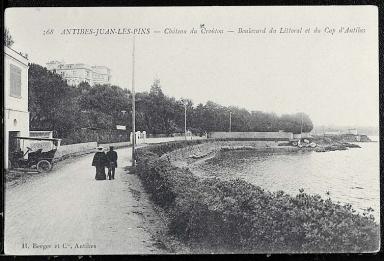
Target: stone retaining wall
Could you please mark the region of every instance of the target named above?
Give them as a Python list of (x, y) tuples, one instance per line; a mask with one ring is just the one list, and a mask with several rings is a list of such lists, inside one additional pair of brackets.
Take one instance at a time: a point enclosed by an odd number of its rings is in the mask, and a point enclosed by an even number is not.
[(115, 149), (125, 147), (131, 146), (131, 142), (120, 142), (116, 143), (112, 143), (100, 144), (98, 145), (104, 147), (104, 149), (108, 150), (110, 146), (113, 146)]
[[(96, 142), (88, 142), (86, 143), (80, 143), (60, 146), (58, 150), (55, 155), (55, 159), (59, 160), (74, 156), (76, 156), (95, 152), (97, 146), (102, 146), (106, 150), (108, 150), (110, 146), (114, 146), (115, 149), (131, 146), (131, 142), (127, 142), (109, 143), (99, 144)], [(184, 140), (184, 137), (166, 137), (162, 138), (147, 138), (145, 142), (149, 144), (152, 143), (158, 143), (174, 141), (179, 140)], [(192, 136), (189, 140), (205, 139), (205, 137)]]
[(85, 143), (82, 143), (67, 145), (60, 146), (57, 151), (55, 155), (55, 158), (62, 158), (66, 156), (72, 155), (85, 154), (90, 152), (95, 151), (95, 150), (97, 146), (97, 142), (89, 142)]
[(289, 140), (293, 138), (293, 133), (289, 132), (212, 132), (209, 134), (209, 138), (220, 139), (246, 139), (265, 140)]

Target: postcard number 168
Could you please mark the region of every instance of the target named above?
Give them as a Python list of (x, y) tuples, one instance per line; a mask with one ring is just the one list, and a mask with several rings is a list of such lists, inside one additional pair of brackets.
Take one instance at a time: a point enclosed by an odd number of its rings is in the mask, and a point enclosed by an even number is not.
[(54, 33), (54, 29), (45, 29), (47, 30), (43, 30), (43, 35), (52, 35)]

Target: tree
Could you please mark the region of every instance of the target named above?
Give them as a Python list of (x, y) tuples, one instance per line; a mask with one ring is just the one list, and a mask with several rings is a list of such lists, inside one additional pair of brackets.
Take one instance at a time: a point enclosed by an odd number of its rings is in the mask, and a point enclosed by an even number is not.
[[(79, 99), (79, 106), (82, 111), (94, 112), (99, 114), (101, 118), (98, 120), (94, 119), (93, 121), (97, 128), (108, 128), (112, 129), (115, 128), (115, 125), (126, 125), (127, 121), (122, 112), (123, 111), (128, 111), (128, 108), (130, 108), (129, 98), (128, 96), (130, 93), (117, 86), (103, 85), (96, 85), (92, 87), (85, 83), (81, 83), (78, 88), (81, 93)], [(111, 117), (107, 117), (108, 114)]]
[(301, 131), (305, 132), (309, 132), (313, 129), (313, 125), (311, 120), (310, 120), (309, 116), (304, 113), (296, 113), (298, 114), (289, 115), (285, 114), (281, 116), (280, 121), (279, 128), (282, 130), (292, 132), (297, 134), (301, 132)]
[(91, 87), (89, 83), (87, 82), (83, 82), (85, 81), (81, 82), (80, 82), (78, 86), (78, 90), (82, 93), (89, 93), (89, 92), (91, 89)]
[(150, 119), (151, 121), (149, 125), (151, 133), (158, 134), (170, 134), (169, 130), (170, 122), (169, 123), (170, 115), (169, 98), (164, 95), (161, 89), (160, 82), (157, 78), (152, 85), (150, 89), (149, 96), (149, 104), (150, 108), (148, 108), (148, 113), (150, 113)]
[(76, 103), (76, 95), (77, 95), (75, 87), (68, 86), (66, 82), (58, 75), (51, 72), (39, 65), (35, 64), (30, 64), (28, 73), (29, 75), (28, 83), (29, 87), (29, 98), (30, 124), (31, 130), (53, 130), (60, 136), (64, 136), (71, 132), (78, 123), (78, 107)]
[[(132, 126), (132, 105), (131, 101), (132, 95), (128, 90), (112, 85), (96, 85), (92, 87), (87, 82), (82, 82), (76, 87), (68, 85), (61, 76), (48, 70), (37, 64), (31, 64), (29, 70), (29, 105), (31, 130), (53, 130), (61, 139), (71, 135), (81, 128), (87, 128), (109, 130), (115, 129), (115, 125), (125, 125), (129, 130)], [(312, 131), (313, 125), (309, 116), (303, 113), (293, 114), (286, 114), (279, 117), (275, 114), (258, 111), (249, 112), (248, 110), (234, 106), (223, 106), (211, 101), (194, 106), (192, 100), (177, 100), (164, 94), (158, 79), (151, 85), (149, 92), (141, 92), (136, 94), (136, 125), (138, 130), (145, 131), (150, 134), (168, 134), (184, 132), (184, 104), (186, 104), (187, 114), (187, 129), (199, 134), (216, 131), (229, 131), (229, 116), (231, 111), (232, 118), (231, 131), (245, 132), (250, 131), (277, 131), (282, 130), (296, 133)]]
[(160, 80), (159, 79), (155, 79), (153, 84), (151, 85), (150, 92), (151, 95), (160, 97), (164, 97), (164, 95), (161, 89), (160, 82)]
[(8, 29), (9, 28), (5, 28), (4, 33), (4, 45), (8, 47), (11, 47), (14, 43), (14, 41)]

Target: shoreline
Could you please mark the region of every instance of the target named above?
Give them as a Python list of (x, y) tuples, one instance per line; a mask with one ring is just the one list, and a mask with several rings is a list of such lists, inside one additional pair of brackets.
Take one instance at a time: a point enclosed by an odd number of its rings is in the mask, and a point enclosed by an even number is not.
[(209, 159), (213, 158), (221, 151), (237, 151), (246, 150), (267, 153), (287, 153), (304, 151), (307, 152), (323, 152), (340, 151), (357, 148), (362, 148), (358, 144), (342, 141), (336, 141), (329, 138), (325, 141), (315, 137), (314, 141), (320, 142), (315, 148), (305, 147), (300, 148), (296, 146), (287, 145), (287, 143), (285, 142), (246, 140), (214, 140), (216, 139), (207, 140), (208, 142), (196, 145), (192, 145), (185, 148), (178, 149), (176, 153), (172, 152), (168, 153), (166, 157), (174, 164), (179, 167), (187, 167), (194, 164), (200, 164)]
[[(330, 199), (323, 199), (318, 195), (311, 195), (301, 192), (295, 196), (289, 195), (282, 191), (272, 192), (263, 189), (246, 181), (238, 179), (232, 180), (222, 180), (218, 178), (203, 178), (198, 176), (191, 166), (204, 161), (219, 152), (224, 145), (228, 145), (228, 141), (168, 144), (161, 146), (144, 148), (138, 152), (138, 174), (146, 190), (155, 204), (159, 206), (168, 218), (168, 226), (170, 234), (191, 249), (191, 253), (235, 253), (241, 249), (255, 253), (259, 251), (276, 252), (294, 251), (299, 253), (308, 252), (340, 251), (350, 247), (352, 252), (362, 247), (365, 251), (375, 251), (377, 246), (369, 240), (377, 237), (378, 225), (374, 220), (372, 215), (362, 215), (353, 210), (351, 205), (342, 205), (334, 202)], [(311, 229), (307, 231), (302, 231), (302, 226), (291, 226), (304, 215), (308, 218), (307, 223), (317, 228), (315, 236), (305, 241), (299, 240), (299, 234), (306, 235), (313, 233)], [(345, 235), (345, 241), (330, 245), (326, 242), (334, 240), (338, 242), (340, 233)], [(358, 238), (359, 243), (355, 242), (355, 234), (368, 233), (365, 238)], [(249, 149), (262, 151), (254, 142)], [(269, 238), (274, 238), (274, 243), (267, 243), (268, 250), (263, 242), (269, 242)], [(274, 221), (273, 225), (265, 227), (265, 222)], [(349, 225), (339, 227), (340, 222)], [(237, 150), (241, 150), (243, 146), (237, 146)], [(336, 231), (330, 234), (326, 231)], [(362, 229), (369, 226), (369, 230)], [(351, 244), (345, 243), (350, 240)]]
[[(208, 178), (217, 177), (214, 175), (210, 175), (208, 171), (200, 167), (207, 161), (219, 156), (221, 152), (225, 153), (247, 151), (266, 154), (283, 154), (288, 155), (292, 153), (326, 152), (337, 151), (343, 151), (356, 148), (361, 148), (363, 147), (350, 143), (340, 142), (340, 143), (328, 145), (324, 151), (319, 149), (318, 147), (314, 148), (301, 148), (289, 146), (267, 147), (257, 147), (244, 145), (236, 145), (234, 141), (232, 145), (220, 145), (216, 148), (212, 150), (207, 146), (205, 146), (208, 152), (205, 152), (199, 148), (200, 155), (196, 155), (191, 145), (188, 149), (193, 156), (187, 156), (184, 158), (175, 158), (174, 155), (179, 154), (181, 149), (167, 154), (167, 158), (174, 166), (187, 168), (196, 176), (203, 178)], [(359, 213), (363, 213), (367, 209), (373, 208), (371, 206), (367, 206), (366, 208), (356, 209)], [(351, 204), (347, 200), (340, 203), (343, 204)], [(298, 193), (292, 193), (291, 196), (294, 196), (298, 194)], [(372, 143), (370, 142), (359, 142), (362, 143)], [(376, 218), (376, 220), (380, 220), (380, 217)], [(185, 154), (185, 152), (181, 154)]]

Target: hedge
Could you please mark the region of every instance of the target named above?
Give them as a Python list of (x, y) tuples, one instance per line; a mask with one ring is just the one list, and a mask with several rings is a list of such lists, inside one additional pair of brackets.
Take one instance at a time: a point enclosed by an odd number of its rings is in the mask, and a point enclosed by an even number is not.
[(380, 242), (379, 228), (372, 215), (364, 213), (364, 215), (357, 214), (349, 205), (344, 206), (333, 203), (330, 199), (324, 200), (318, 195), (308, 195), (302, 191), (295, 197), (290, 196), (281, 191), (272, 193), (239, 179), (226, 181), (215, 178), (201, 178), (196, 176), (188, 169), (175, 167), (168, 161), (166, 153), (176, 149), (195, 144), (201, 143), (201, 141), (193, 142), (178, 142), (156, 145), (138, 149), (137, 154), (137, 171), (146, 190), (151, 196), (155, 203), (164, 209), (169, 218), (169, 231), (187, 244), (194, 245), (198, 249), (207, 248), (221, 252), (301, 252), (367, 252), (378, 251)]

